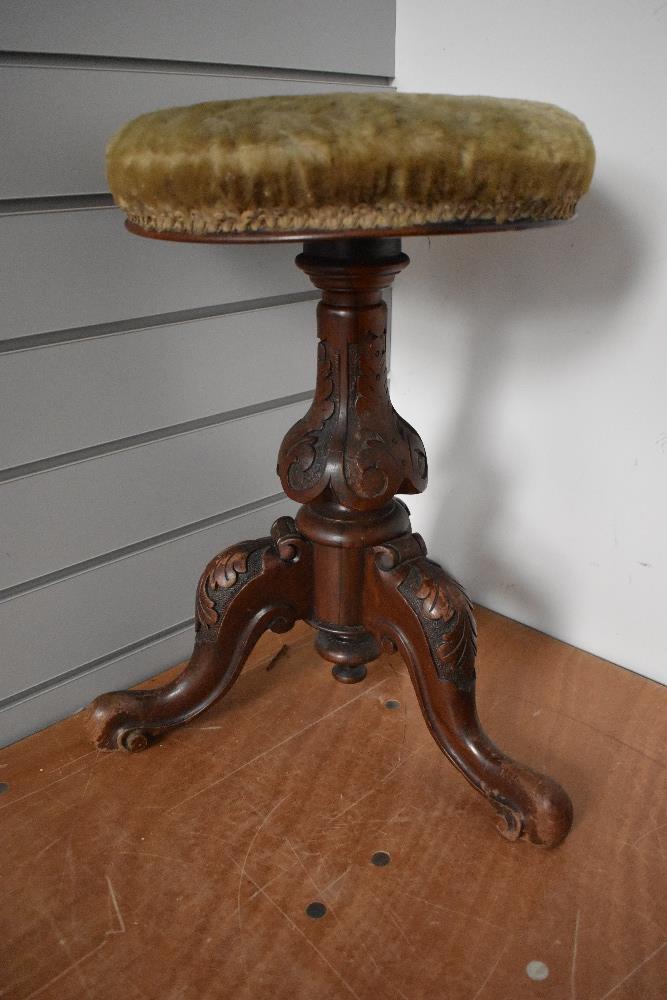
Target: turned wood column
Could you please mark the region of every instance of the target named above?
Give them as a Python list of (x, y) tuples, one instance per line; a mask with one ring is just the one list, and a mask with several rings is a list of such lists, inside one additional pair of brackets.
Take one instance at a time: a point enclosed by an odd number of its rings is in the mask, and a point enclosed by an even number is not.
[(382, 293), (409, 261), (396, 238), (313, 241), (295, 261), (323, 293), (317, 308), (318, 347), (316, 392), (308, 413), (287, 433), (279, 453), (278, 470), (286, 494), (304, 505), (297, 518), (298, 530), (313, 543), (314, 581), (312, 625), (318, 630), (316, 645), (322, 655), (336, 664), (333, 674), (340, 681), (360, 681), (366, 673), (364, 664), (379, 656), (378, 644), (361, 626), (364, 576), (364, 546), (378, 543), (410, 530), (407, 508), (393, 499), (396, 493), (420, 493), (427, 484), (427, 463), (423, 443), (414, 429), (395, 412), (390, 400), (387, 376), (387, 307)]

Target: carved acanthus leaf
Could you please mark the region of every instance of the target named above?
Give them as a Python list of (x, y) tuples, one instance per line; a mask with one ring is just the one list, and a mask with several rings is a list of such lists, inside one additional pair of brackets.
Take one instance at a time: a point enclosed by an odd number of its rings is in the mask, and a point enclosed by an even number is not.
[(211, 589), (221, 588), (226, 589), (230, 588), (237, 582), (239, 574), (246, 572), (247, 568), (248, 552), (243, 550), (229, 550), (227, 554), (217, 560), (213, 571), (209, 574), (208, 583)]
[(266, 554), (269, 549), (283, 562), (296, 562), (302, 553), (305, 541), (297, 531), (293, 518), (280, 516), (271, 528), (271, 537), (241, 542), (224, 550), (213, 558), (206, 567), (199, 581), (196, 598), (196, 626), (200, 639), (214, 640), (227, 607), (241, 589), (250, 581), (263, 572)]
[(398, 492), (416, 493), (425, 489), (427, 472), (424, 447), (418, 434), (394, 410), (389, 396), (386, 361), (386, 329), (370, 330), (351, 342), (321, 339), (318, 349), (318, 375), (315, 395), (308, 413), (291, 428), (281, 446), (278, 469), (285, 491), (293, 499), (308, 503), (329, 490), (339, 502), (354, 509), (368, 509), (382, 505)]
[(350, 413), (345, 455), (345, 476), (347, 483), (355, 495), (365, 500), (385, 501), (397, 492), (420, 492), (426, 485), (426, 465), (424, 447), (418, 435), (394, 410), (389, 395), (386, 360), (386, 329), (379, 333), (368, 331), (359, 343), (349, 346), (350, 379)]
[(318, 345), (318, 364), (316, 390), (309, 412), (291, 428), (282, 444), (279, 457), (278, 472), (295, 492), (312, 490), (318, 483), (322, 476), (326, 462), (328, 442), (330, 435), (330, 424), (336, 409), (334, 367), (325, 341), (321, 340)]
[(409, 561), (409, 568), (398, 588), (423, 622), (423, 629), (439, 679), (451, 681), (461, 690), (471, 690), (475, 682), (476, 628), (471, 604), (461, 585), (443, 569), (428, 559), (423, 557)]
[(210, 628), (218, 624), (221, 617), (221, 612), (226, 602), (220, 595), (220, 592), (231, 592), (249, 572), (248, 560), (253, 552), (265, 546), (271, 540), (267, 539), (259, 539), (240, 543), (221, 552), (209, 563), (200, 579), (197, 590), (195, 615), (198, 629)]
[(416, 592), (416, 596), (422, 600), (422, 610), (424, 615), (435, 620), (449, 621), (455, 613), (455, 609), (448, 599), (447, 589), (443, 580), (424, 577)]

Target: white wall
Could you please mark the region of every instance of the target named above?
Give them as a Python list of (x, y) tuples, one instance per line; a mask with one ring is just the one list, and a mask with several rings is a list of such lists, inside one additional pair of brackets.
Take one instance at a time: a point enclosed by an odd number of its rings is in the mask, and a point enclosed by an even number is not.
[(648, 676), (667, 681), (667, 208), (667, 4), (652, 0), (398, 0), (396, 84), (401, 91), (487, 94), (550, 101), (571, 110), (587, 123), (598, 153), (592, 189), (581, 203), (577, 219), (561, 227), (519, 234), (405, 240), (412, 264), (395, 284), (393, 311), (392, 391), (397, 409), (421, 430), (430, 457), (430, 486), (425, 496), (411, 500), (414, 524), (428, 539), (430, 553), (448, 564), (478, 602)]

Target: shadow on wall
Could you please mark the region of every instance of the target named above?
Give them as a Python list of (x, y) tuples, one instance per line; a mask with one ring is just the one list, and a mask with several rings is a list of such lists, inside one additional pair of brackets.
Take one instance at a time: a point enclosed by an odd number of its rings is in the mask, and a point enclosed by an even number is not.
[[(506, 500), (516, 478), (516, 469), (504, 471), (490, 444), (490, 430), (498, 419), (498, 404), (508, 366), (519, 358), (526, 375), (581, 357), (590, 366), (593, 356), (604, 349), (608, 318), (624, 298), (640, 270), (644, 247), (636, 226), (598, 189), (582, 200), (577, 219), (561, 225), (517, 233), (432, 238), (429, 252), (407, 239), (405, 249), (420, 261), (412, 273), (411, 302), (430, 302), (434, 310), (448, 316), (449, 327), (438, 339), (443, 346), (440, 354), (433, 352), (433, 325), (427, 330), (430, 342), (417, 345), (412, 337), (411, 350), (418, 349), (421, 361), (430, 356), (438, 367), (446, 365), (444, 354), (454, 314), (461, 326), (462, 349), (467, 359), (461, 370), (459, 411), (443, 421), (444, 411), (432, 410), (432, 424), (446, 427), (444, 450), (429, 456), (431, 469), (446, 475), (445, 494), (439, 501), (431, 523), (423, 527), (431, 554), (457, 573), (460, 566), (466, 566), (463, 582), (475, 600), (483, 593), (512, 591), (511, 607), (519, 609), (523, 620), (541, 622), (544, 629), (559, 635), (559, 626), (532, 581), (521, 580), (516, 563), (510, 565), (498, 542), (497, 527), (502, 521)], [(539, 563), (551, 566), (560, 543), (557, 538)], [(567, 405), (567, 370), (563, 372), (563, 407)], [(541, 539), (525, 538), (525, 545), (536, 551)], [(558, 332), (554, 335), (553, 320), (558, 315)], [(562, 474), (554, 467), (554, 478)]]

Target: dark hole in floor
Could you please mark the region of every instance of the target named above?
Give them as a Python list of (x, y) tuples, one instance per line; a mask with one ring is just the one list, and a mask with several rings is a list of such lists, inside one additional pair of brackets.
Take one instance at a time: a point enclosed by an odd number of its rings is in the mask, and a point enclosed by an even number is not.
[(380, 851), (374, 853), (371, 858), (372, 864), (376, 866), (381, 867), (385, 866), (389, 864), (391, 860), (390, 854), (384, 851)]
[(9, 784), (4, 782), (0, 782), (0, 794), (7, 792), (9, 789)]
[(322, 917), (326, 914), (327, 910), (326, 906), (320, 902), (311, 902), (306, 908), (306, 914), (313, 919), (317, 919)]
[(396, 709), (400, 707), (400, 702), (394, 699), (390, 699), (385, 702), (385, 707), (388, 709)]

